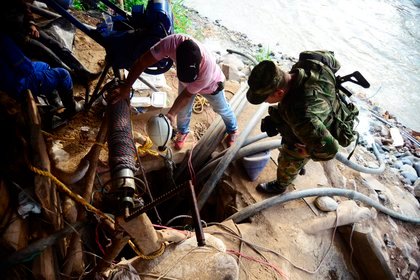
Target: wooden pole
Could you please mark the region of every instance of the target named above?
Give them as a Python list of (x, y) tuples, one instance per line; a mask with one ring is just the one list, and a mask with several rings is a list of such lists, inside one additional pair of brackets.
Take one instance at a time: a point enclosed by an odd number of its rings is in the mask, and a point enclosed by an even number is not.
[[(99, 157), (102, 146), (106, 142), (108, 130), (108, 115), (107, 113), (101, 124), (101, 126), (96, 138), (96, 142), (89, 152), (86, 156), (89, 160), (90, 163), (84, 179), (85, 189), (82, 196), (86, 201), (90, 201), (90, 199), (93, 189)], [(63, 274), (69, 277), (72, 273), (77, 274), (83, 272), (83, 266), (80, 266), (79, 261), (83, 259), (81, 252), (81, 242), (80, 238), (78, 234), (74, 233), (70, 239), (68, 248), (67, 253), (65, 259), (65, 265), (63, 268)], [(85, 209), (78, 207), (77, 214), (77, 220), (81, 221), (85, 220), (86, 216)]]
[[(33, 159), (32, 157), (33, 165), (40, 169), (47, 171), (50, 171), (50, 161), (48, 156), (47, 149), (41, 130), (41, 120), (35, 100), (30, 91), (27, 89), (27, 105), (30, 129), (30, 144), (32, 149)], [(59, 197), (49, 178), (37, 174), (34, 176), (35, 194), (43, 209), (43, 214), (47, 220), (51, 222), (53, 230), (60, 230), (62, 223), (60, 209)], [(42, 252), (41, 256), (36, 259), (33, 264), (33, 274), (38, 279), (56, 279), (58, 272), (55, 270), (56, 264), (54, 256), (56, 252), (50, 247)], [(46, 231), (41, 232), (41, 236), (48, 235)]]

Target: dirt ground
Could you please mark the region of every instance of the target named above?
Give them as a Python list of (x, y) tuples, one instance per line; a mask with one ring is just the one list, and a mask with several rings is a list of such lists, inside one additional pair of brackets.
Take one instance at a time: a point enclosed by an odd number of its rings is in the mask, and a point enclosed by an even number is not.
[[(327, 231), (322, 234), (308, 235), (302, 231), (302, 226), (315, 217), (323, 216), (325, 213), (314, 213), (313, 207), (313, 198), (276, 206), (252, 218), (250, 223), (242, 223), (239, 227), (242, 238), (269, 248), (274, 251), (284, 253), (283, 258), (266, 252), (264, 257), (268, 259), (270, 264), (276, 263), (281, 271), (285, 271), (288, 277), (280, 276), (272, 266), (266, 266), (244, 259), (241, 263), (241, 279), (357, 279), (349, 263), (349, 251), (340, 238), (335, 239), (333, 248), (326, 259), (315, 273), (304, 272), (296, 267), (316, 268), (321, 262), (331, 243), (332, 231)], [(378, 238), (382, 252), (386, 257), (396, 279), (419, 279), (418, 271), (414, 264), (420, 264), (419, 241), (420, 227), (392, 219), (379, 212), (376, 219), (360, 223), (358, 227), (368, 229)], [(57, 165), (62, 170), (72, 171), (93, 145), (102, 120), (103, 107), (99, 105), (86, 112), (80, 113), (66, 126), (55, 131), (47, 138), (56, 142), (68, 154), (56, 153)], [(340, 163), (335, 163), (330, 169), (323, 164), (311, 162), (308, 166), (306, 176), (300, 176), (293, 187), (298, 190), (324, 185), (357, 190), (366, 195), (370, 194), (364, 183), (365, 179), (361, 174), (348, 168)], [(240, 209), (246, 206), (262, 200), (267, 197), (256, 192), (254, 187), (257, 183), (274, 179), (276, 170), (275, 155), (256, 181), (252, 182), (247, 178), (239, 161), (233, 164), (227, 177), (228, 185), (234, 186), (237, 199), (235, 206)], [(201, 18), (195, 13), (191, 11), (191, 17), (194, 21), (192, 33), (201, 38), (215, 38), (216, 41), (225, 43), (225, 48), (236, 46), (240, 49), (256, 47), (246, 42), (242, 35), (231, 33), (225, 29)], [(98, 71), (104, 67), (105, 52), (102, 47), (78, 30), (74, 44), (74, 53), (90, 71)], [(390, 197), (388, 205), (407, 213), (419, 216), (419, 208), (411, 209), (406, 204), (410, 198), (404, 189), (403, 185), (394, 173), (387, 168), (385, 173), (372, 176), (383, 185)], [(191, 126), (193, 132), (190, 137), (189, 144), (195, 143), (216, 117), (210, 107), (205, 106), (202, 113), (193, 115)], [(163, 88), (169, 96), (168, 108), (176, 97), (177, 83), (175, 71), (172, 69), (165, 74), (167, 87)], [(133, 130), (144, 134), (145, 117), (133, 113)], [(240, 127), (245, 127), (255, 110), (254, 106), (247, 106), (239, 118)], [(374, 156), (362, 148), (356, 151), (355, 159), (367, 161), (375, 161)], [(226, 87), (226, 94), (229, 100), (241, 85), (236, 81), (228, 81)], [(75, 84), (75, 94), (78, 99), (83, 99), (86, 90), (80, 85)], [(107, 147), (101, 153), (101, 168), (107, 169)], [(232, 246), (239, 246), (237, 242), (226, 237), (225, 241)], [(245, 249), (245, 254), (253, 254), (252, 249)], [(94, 81), (90, 86), (91, 93), (96, 85)], [(154, 114), (167, 108), (149, 111)], [(257, 127), (252, 134), (259, 133)], [(92, 24), (95, 20), (86, 18)], [(337, 201), (346, 200), (337, 197)]]

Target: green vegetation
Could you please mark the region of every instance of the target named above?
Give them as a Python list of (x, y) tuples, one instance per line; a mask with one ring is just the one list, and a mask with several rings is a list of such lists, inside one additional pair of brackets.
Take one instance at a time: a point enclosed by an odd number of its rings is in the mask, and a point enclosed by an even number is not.
[(271, 49), (270, 51), (269, 47), (265, 47), (267, 48), (260, 48), (257, 54), (255, 55), (255, 59), (259, 62), (263, 61), (264, 60), (271, 60)]
[[(126, 11), (130, 11), (131, 13), (132, 6), (139, 5), (144, 5), (146, 8), (148, 1), (146, 0), (124, 0), (124, 10)], [(116, 0), (110, 0), (112, 2)]]
[(84, 10), (84, 8), (81, 2), (81, 0), (74, 0), (73, 5), (72, 5), (74, 9), (80, 11)]
[[(187, 17), (187, 12), (183, 5), (184, 0), (171, 0), (171, 5), (174, 16), (174, 27), (175, 33), (187, 33), (191, 25), (191, 20)], [(137, 5), (143, 5), (147, 6), (148, 0), (124, 0), (124, 10), (131, 12), (132, 6)], [(73, 4), (73, 8), (76, 10), (83, 11), (89, 8), (86, 4), (83, 3), (83, 0), (74, 0)], [(101, 11), (107, 11), (107, 6), (98, 0), (97, 9)], [(113, 3), (116, 4), (116, 0), (109, 0)]]
[(171, 2), (172, 8), (172, 9), (174, 16), (174, 25), (175, 33), (189, 33), (187, 32), (191, 25), (191, 20), (190, 20), (187, 15), (187, 11), (184, 7), (183, 4), (184, 0), (175, 0)]

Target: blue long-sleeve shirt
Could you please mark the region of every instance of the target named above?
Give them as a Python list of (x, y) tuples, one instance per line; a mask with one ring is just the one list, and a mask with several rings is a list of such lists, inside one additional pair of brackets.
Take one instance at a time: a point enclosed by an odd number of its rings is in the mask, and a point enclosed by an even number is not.
[(33, 64), (23, 53), (10, 37), (0, 33), (0, 90), (12, 95), (16, 99), (19, 97), (23, 90), (29, 88), (28, 82), (34, 78), (35, 72)]

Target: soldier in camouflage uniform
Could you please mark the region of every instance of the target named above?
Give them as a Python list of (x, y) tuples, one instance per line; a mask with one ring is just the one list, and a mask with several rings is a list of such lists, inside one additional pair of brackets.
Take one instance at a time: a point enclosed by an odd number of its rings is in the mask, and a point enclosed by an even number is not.
[(316, 51), (317, 55), (328, 65), (328, 70), (321, 61), (309, 59), (301, 54), (299, 61), (295, 64), (289, 72), (283, 71), (271, 61), (261, 61), (252, 71), (248, 80), (249, 88), (247, 95), (248, 101), (253, 104), (260, 104), (265, 102), (278, 105), (269, 107), (269, 115), (262, 120), (261, 129), (271, 136), (281, 133), (282, 138), (282, 144), (278, 161), (277, 180), (266, 183), (262, 183), (257, 186), (258, 191), (268, 193), (283, 193), (296, 177), (299, 172), (310, 159), (317, 161), (325, 161), (333, 159), (338, 150), (339, 144), (329, 131), (333, 120), (333, 113), (332, 108), (336, 102), (336, 82), (334, 74), (340, 67), (332, 52)]

